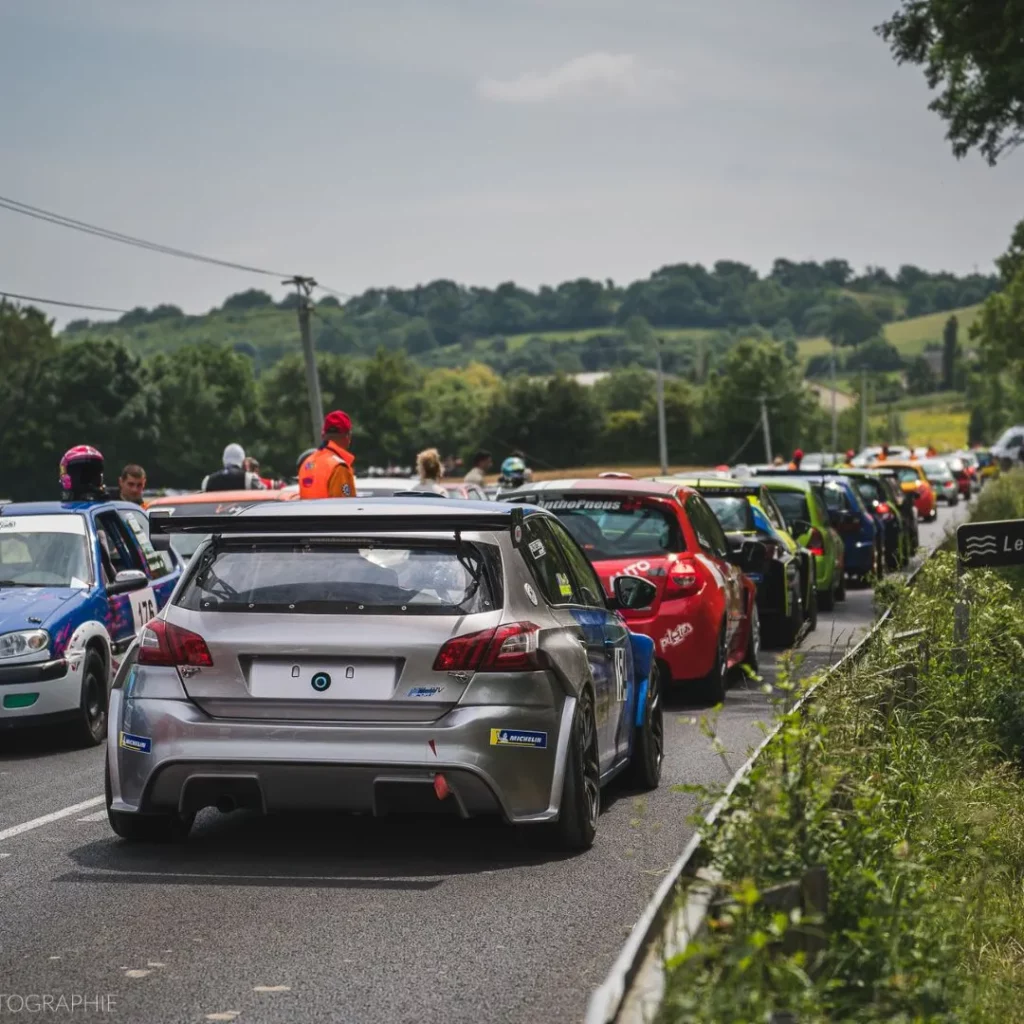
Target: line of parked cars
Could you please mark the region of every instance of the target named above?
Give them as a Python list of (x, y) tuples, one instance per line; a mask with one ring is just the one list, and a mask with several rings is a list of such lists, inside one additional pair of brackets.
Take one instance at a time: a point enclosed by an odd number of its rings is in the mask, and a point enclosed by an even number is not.
[(476, 486), (452, 482), (453, 501), (432, 501), (406, 479), (359, 481), (359, 500), (296, 502), (294, 489), (166, 495), (140, 508), (123, 502), (7, 504), (0, 508), (0, 726), (67, 723), (84, 744), (106, 741), (105, 784), (110, 826), (122, 838), (163, 841), (183, 838), (200, 810), (330, 808), (377, 814), (413, 810), (469, 816), (494, 813), (567, 849), (585, 849), (594, 839), (602, 787), (622, 775), (640, 790), (659, 785), (664, 743), (662, 697), (669, 687), (714, 704), (724, 700), (730, 670), (757, 672), (762, 643), (790, 647), (855, 585), (906, 565), (914, 551), (927, 471), (910, 460), (920, 473), (904, 480), (902, 464), (793, 472), (765, 466), (647, 479), (616, 472), (599, 478), (531, 482), (492, 501)]

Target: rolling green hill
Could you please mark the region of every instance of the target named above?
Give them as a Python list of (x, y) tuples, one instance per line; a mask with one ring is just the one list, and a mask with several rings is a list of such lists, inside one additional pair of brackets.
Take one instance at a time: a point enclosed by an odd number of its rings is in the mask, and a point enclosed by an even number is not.
[[(885, 337), (906, 358), (911, 358), (922, 353), (930, 342), (941, 343), (944, 325), (952, 314), (958, 318), (961, 346), (967, 341), (969, 330), (980, 314), (981, 305), (977, 304), (941, 313), (936, 313), (888, 323), (884, 331)], [(798, 351), (801, 359), (805, 364), (812, 356), (828, 354), (830, 346), (828, 339), (824, 337), (801, 339), (798, 344)]]

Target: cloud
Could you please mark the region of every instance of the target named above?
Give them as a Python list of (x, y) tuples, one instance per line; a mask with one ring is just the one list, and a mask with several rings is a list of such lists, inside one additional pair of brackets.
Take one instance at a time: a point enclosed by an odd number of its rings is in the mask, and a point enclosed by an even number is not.
[(649, 98), (657, 95), (670, 85), (675, 76), (670, 70), (643, 66), (634, 54), (615, 54), (599, 51), (574, 58), (547, 72), (525, 72), (517, 77), (505, 80), (484, 77), (478, 84), (478, 93), (487, 100), (509, 103), (543, 103), (559, 99), (604, 94), (636, 99)]

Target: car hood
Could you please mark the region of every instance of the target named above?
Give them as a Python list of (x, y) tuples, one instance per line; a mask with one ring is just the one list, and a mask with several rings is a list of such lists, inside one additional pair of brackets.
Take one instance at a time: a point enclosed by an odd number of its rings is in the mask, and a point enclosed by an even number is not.
[(64, 587), (0, 587), (0, 634), (23, 629), (46, 628), (85, 595), (85, 591)]

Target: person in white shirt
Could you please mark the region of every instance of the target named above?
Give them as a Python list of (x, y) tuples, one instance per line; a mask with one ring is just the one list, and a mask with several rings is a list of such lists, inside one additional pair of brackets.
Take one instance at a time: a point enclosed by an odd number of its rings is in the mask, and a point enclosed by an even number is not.
[(485, 450), (480, 450), (473, 456), (472, 463), (472, 468), (464, 475), (464, 482), (468, 484), (474, 484), (481, 487), (485, 486), (486, 480), (486, 474), (490, 469), (493, 463), (491, 453)]
[(437, 448), (431, 448), (420, 452), (417, 457), (416, 463), (419, 479), (416, 490), (428, 491), (448, 497), (448, 491), (441, 483), (443, 468)]

